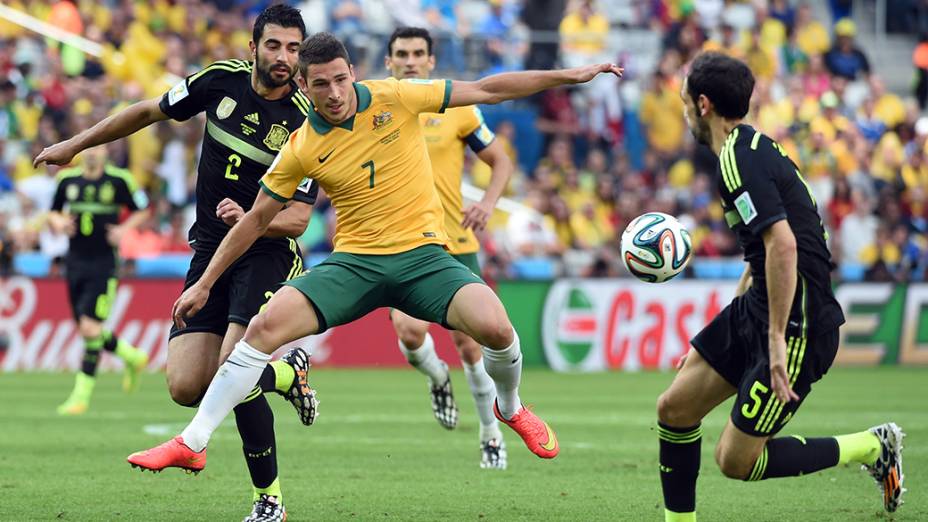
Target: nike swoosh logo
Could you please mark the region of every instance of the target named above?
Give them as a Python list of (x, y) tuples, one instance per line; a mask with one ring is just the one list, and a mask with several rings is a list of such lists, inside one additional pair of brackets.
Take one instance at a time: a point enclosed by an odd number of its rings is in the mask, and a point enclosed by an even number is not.
[(547, 433), (548, 441), (544, 444), (540, 444), (540, 447), (546, 451), (553, 451), (557, 446), (557, 440), (555, 435), (552, 429), (545, 422), (545, 426)]
[(189, 465), (195, 465), (199, 463), (201, 459), (197, 457), (191, 457), (187, 459), (188, 466)]
[(334, 149), (324, 156), (320, 156), (318, 159), (318, 160), (320, 164), (324, 163), (334, 152), (335, 149)]

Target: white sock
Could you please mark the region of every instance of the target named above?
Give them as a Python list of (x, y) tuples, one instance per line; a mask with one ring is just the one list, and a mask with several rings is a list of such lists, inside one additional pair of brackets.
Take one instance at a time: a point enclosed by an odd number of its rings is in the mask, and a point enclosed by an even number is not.
[(518, 387), (520, 383), (522, 366), (522, 356), (517, 332), (513, 331), (513, 343), (508, 347), (502, 350), (496, 350), (486, 347), (482, 347), (484, 364), (487, 374), (491, 377), (495, 384), (497, 395), (496, 399), (500, 412), (504, 418), (509, 419), (522, 407), (518, 392)]
[(427, 332), (422, 346), (414, 349), (409, 349), (400, 341), (398, 341), (399, 348), (406, 358), (409, 363), (429, 378), (431, 383), (436, 386), (444, 384), (448, 378), (448, 372), (447, 367), (435, 352), (433, 338)]
[(500, 439), (501, 435), (497, 420), (492, 411), (492, 404), (495, 397), (494, 383), (487, 373), (482, 360), (472, 365), (463, 361), (464, 372), (473, 397), (480, 422), (480, 440), (484, 442), (494, 438)]
[(253, 348), (242, 339), (236, 345), (226, 362), (222, 364), (211, 382), (194, 418), (181, 434), (184, 442), (190, 449), (199, 452), (205, 448), (213, 432), (230, 412), (253, 390), (264, 369), (270, 361), (271, 356)]

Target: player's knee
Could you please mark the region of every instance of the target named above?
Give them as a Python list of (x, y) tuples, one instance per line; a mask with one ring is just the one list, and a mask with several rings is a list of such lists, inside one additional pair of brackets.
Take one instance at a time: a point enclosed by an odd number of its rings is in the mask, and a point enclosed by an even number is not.
[(452, 333), (453, 341), (463, 362), (473, 365), (480, 361), (482, 357), (482, 351), (480, 346), (476, 341), (462, 333), (456, 331)]
[(250, 344), (254, 346), (267, 346), (272, 345), (276, 342), (273, 322), (268, 316), (267, 312), (262, 312), (252, 318), (248, 325), (243, 339)]
[(492, 349), (501, 350), (507, 348), (514, 343), (515, 333), (504, 311), (501, 313), (488, 313), (474, 321), (475, 332), (477, 340), (486, 346)]
[(102, 332), (102, 325), (98, 322), (92, 320), (82, 316), (78, 323), (78, 329), (81, 336), (86, 339), (98, 337)]
[(715, 455), (717, 464), (721, 472), (728, 478), (739, 480), (745, 480), (750, 474), (754, 465), (754, 461), (749, 459), (745, 459), (743, 453), (728, 450), (720, 445), (716, 449)]
[(683, 428), (693, 426), (701, 420), (693, 416), (688, 410), (685, 404), (676, 399), (675, 395), (668, 391), (666, 391), (659, 396), (657, 403), (657, 413), (659, 422), (668, 426)]
[(205, 394), (206, 386), (194, 379), (183, 377), (173, 377), (168, 374), (168, 390), (173, 401), (179, 405), (187, 407), (196, 407), (202, 399)]
[(400, 321), (393, 322), (399, 339), (406, 348), (420, 347), (424, 344), (428, 326), (424, 329), (410, 321)]

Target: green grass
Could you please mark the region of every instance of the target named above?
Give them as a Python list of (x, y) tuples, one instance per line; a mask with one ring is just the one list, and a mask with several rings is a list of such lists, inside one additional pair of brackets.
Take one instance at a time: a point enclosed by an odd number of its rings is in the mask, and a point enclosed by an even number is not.
[[(282, 485), (291, 520), (662, 520), (654, 410), (655, 398), (673, 377), (665, 373), (567, 375), (527, 370), (521, 394), (557, 430), (563, 451), (557, 459), (545, 462), (531, 455), (513, 433), (506, 431), (510, 468), (503, 472), (479, 469), (475, 415), (462, 373), (453, 376), (462, 410), (459, 429), (448, 433), (431, 418), (424, 379), (411, 371), (314, 370), (311, 377), (323, 400), (317, 425), (302, 427), (288, 405), (271, 396), (276, 413)], [(146, 375), (141, 393), (130, 397), (119, 392), (119, 375), (102, 375), (90, 412), (80, 418), (57, 418), (54, 407), (67, 396), (73, 377), (59, 374), (0, 374), (0, 520), (239, 520), (250, 510), (250, 485), (233, 422), (229, 420), (216, 433), (210, 447), (208, 468), (196, 478), (174, 469), (158, 475), (131, 470), (124, 460), (129, 453), (159, 443), (180, 429), (193, 413), (170, 402), (161, 375)], [(905, 457), (907, 501), (894, 518), (901, 521), (927, 520), (928, 438), (928, 370), (883, 368), (833, 370), (819, 385), (785, 432), (816, 436), (857, 431), (892, 419), (908, 432)], [(887, 520), (873, 480), (852, 465), (800, 478), (749, 484), (725, 479), (713, 464), (712, 451), (730, 407), (727, 403), (706, 419), (698, 503), (701, 520), (801, 521)]]

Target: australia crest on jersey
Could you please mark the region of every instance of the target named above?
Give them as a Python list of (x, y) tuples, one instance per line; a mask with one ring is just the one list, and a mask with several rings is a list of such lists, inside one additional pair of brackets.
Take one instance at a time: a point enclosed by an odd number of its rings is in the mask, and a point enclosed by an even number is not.
[(271, 127), (263, 142), (268, 148), (275, 151), (279, 151), (285, 143), (290, 133), (286, 127), (275, 123)]
[(231, 98), (226, 96), (220, 102), (216, 110), (216, 114), (219, 119), (224, 119), (231, 115), (235, 108), (237, 104), (237, 102)]
[(393, 120), (393, 116), (391, 112), (387, 111), (383, 111), (378, 113), (373, 116), (373, 130), (375, 131), (383, 128), (390, 124)]

